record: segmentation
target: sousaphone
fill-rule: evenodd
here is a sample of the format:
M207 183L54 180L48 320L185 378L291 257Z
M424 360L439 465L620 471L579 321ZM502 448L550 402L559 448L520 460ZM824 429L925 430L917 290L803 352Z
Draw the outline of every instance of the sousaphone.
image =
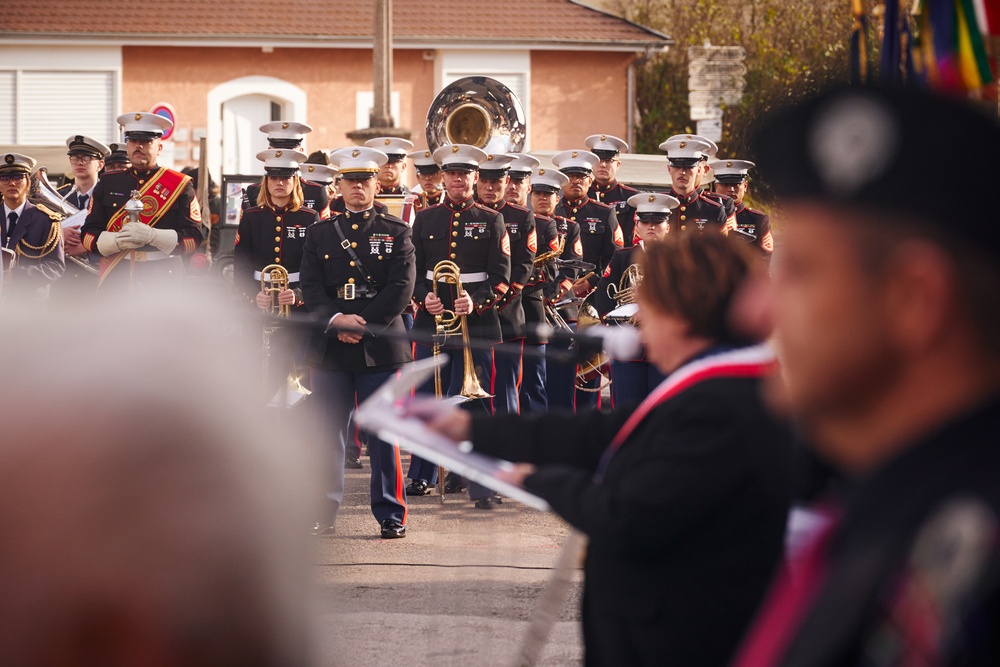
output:
M446 86L437 96L429 108L426 123L426 133L427 145L432 152L444 145L453 144L467 144L475 146L489 153L503 153L520 152L524 147L526 136L525 115L520 101L508 87L496 80L483 76L463 77Z

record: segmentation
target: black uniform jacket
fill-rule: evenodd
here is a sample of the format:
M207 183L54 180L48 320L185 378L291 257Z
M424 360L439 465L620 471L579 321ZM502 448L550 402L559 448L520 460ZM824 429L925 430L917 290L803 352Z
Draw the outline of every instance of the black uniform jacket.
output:
M16 265L12 271L9 284L4 286L8 291L23 294L46 287L60 278L65 272L65 257L60 222L37 208L32 203L26 202L11 235L7 240L6 247L15 251L17 256ZM0 206L0 214L4 213Z
M348 212L314 224L307 229L300 271L300 283L306 307L324 323L336 313L359 314L376 333L366 334L359 345L338 341L335 331L311 337L305 361L319 368L352 372L368 372L392 370L412 360L412 351L401 316L412 296L414 284L414 247L411 240L411 228L397 218L376 212L373 208L361 213ZM342 243L334 224L339 226L363 266L357 267ZM357 298L349 299L344 285L354 285ZM377 293L374 297L357 295L362 290L374 289ZM364 280L365 271L373 278L372 284Z
M94 189L89 211L81 230L81 242L88 251L97 253L97 239L101 233L107 230L108 221L129 201L133 190L140 190L159 168L148 170L139 170L132 168L126 171L102 176ZM154 226L159 230L173 230L177 232L178 242L171 255L190 255L196 251L202 240L202 219L192 180L186 177L185 183L178 197ZM159 252L154 246L145 246L136 250L140 252Z
M736 224L738 229L754 237L753 244L764 252L769 253L773 252L773 238L771 232L769 217L766 213L750 208L741 203L736 210Z
M525 330L525 317L522 290L534 273L533 264L537 249L537 238L535 218L532 212L527 208L501 200L497 206L484 205L502 214L510 242L511 256L510 290L499 299L498 303L503 340L507 341L523 338Z
M331 216L331 200L326 186L321 184L313 183L304 179L300 179L303 195L303 208L308 208L317 212L322 220ZM248 185L244 192L244 197L242 203L242 210L246 211L251 208L256 207L261 186L259 182Z
M721 195L710 195L699 188L688 195L682 196L671 190L670 195L680 200L680 205L671 211L670 222L670 232L683 233L690 231L722 230L727 223L728 216L724 202L720 199Z
M252 207L242 213L236 237L233 257L235 282L243 298L254 304L256 296L261 290L260 271L268 265L277 264L285 268L289 274L289 287L293 289L299 288L301 260L308 227L319 220L318 212L308 208L291 211L266 207Z
M429 275L439 261L448 260L457 263L463 275L485 274L485 279L469 281L462 280L462 286L472 298L474 311L466 317L470 336L496 342L502 340L497 302L510 290L511 250L503 215L470 199L457 203L447 198L446 203L417 212L413 228L413 238L416 249L416 270L417 278L414 294L418 307L414 327L427 332L433 332L435 327L434 317L424 309L424 299L433 288ZM453 309L455 294L454 286L438 282L438 294L447 310Z
M591 199L609 205L615 210L617 219L622 231L625 247L633 246L636 220L635 218L636 210L627 203L628 199L640 191L616 180L606 185L599 185L595 182L591 187L588 194Z
M521 293L521 298L526 328L525 343L534 345L545 344L548 339L537 334L537 327L546 322L543 288L554 282L557 274L556 257L539 266L532 266L532 273ZM536 256L553 251L558 250L559 234L555 219L546 216L534 214L535 223L537 250Z
M654 408L639 424L609 461L601 483L593 480L602 455L633 410L595 411L574 415L551 412L537 417L499 416L493 419L474 418L471 439L477 451L511 460L535 463L539 469L525 480L524 488L545 499L556 512L590 538L585 565L585 593L590 607L619 618L637 618L649 631L648 641L658 645L667 665L724 665L749 624L782 557L787 514L791 497L791 445L789 431L769 417L760 400L761 381L753 378L715 378L697 383Z
M617 250L608 265L603 272L601 280L595 291L594 298L594 305L602 319L609 312L618 307L618 303L609 294L609 286L614 284L613 292L619 288L622 277L630 265L638 263L640 253L644 252L642 245L638 244ZM634 360L641 360L645 358L645 352L639 358Z
M975 666L1000 665L1000 546L997 541L1000 518L1000 397L994 397L979 408L961 416L906 449L847 492L840 521L834 528L826 558L829 570L819 593L778 665L788 666L891 665L907 664L899 651L928 645L941 654L925 664ZM929 586L942 586L940 596L928 595ZM950 599L948 604L924 604L934 600Z
M557 206L555 213L578 223L583 249L583 260L595 265L594 273L588 280L595 288L600 278L600 273L610 260L615 250L624 246L624 238L614 210L609 206L585 197L579 200L571 200L563 197Z
M566 260L583 260L583 247L580 235L580 227L576 222L556 214L553 218L555 222L558 234L565 239L563 252L558 258ZM565 266L558 266L554 279L546 284L544 288L545 298L553 304L567 297L573 297L571 290L574 283L580 274L579 270ZM566 322L576 321L579 308L574 305L559 310Z

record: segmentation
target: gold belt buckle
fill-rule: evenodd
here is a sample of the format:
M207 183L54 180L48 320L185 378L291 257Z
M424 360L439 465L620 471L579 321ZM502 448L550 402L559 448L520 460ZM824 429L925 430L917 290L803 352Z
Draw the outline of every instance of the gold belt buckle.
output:
M356 285L352 283L344 285L343 289L344 293L344 300L354 300L356 297Z

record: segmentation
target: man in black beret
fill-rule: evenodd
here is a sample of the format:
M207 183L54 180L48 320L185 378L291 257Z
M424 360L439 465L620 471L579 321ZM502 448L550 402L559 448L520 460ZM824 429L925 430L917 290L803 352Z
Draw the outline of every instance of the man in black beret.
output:
M1000 151L1000 125L966 104L912 89L838 88L773 116L758 130L752 148L760 175L779 194L784 222L773 262L773 310L788 405L817 453L844 473L850 489L827 502L828 524L798 556L789 576L776 584L735 664L741 667L847 665L1000 665L1000 307L1000 232L993 197L961 192L966 173L995 174L995 157ZM973 141L976 149L963 153L963 170L927 168L927 160L941 152L942 133L950 128Z

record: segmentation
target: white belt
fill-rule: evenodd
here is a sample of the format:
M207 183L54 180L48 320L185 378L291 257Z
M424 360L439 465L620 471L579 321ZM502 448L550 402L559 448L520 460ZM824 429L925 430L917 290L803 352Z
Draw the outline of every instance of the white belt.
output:
M136 262L150 262L168 259L172 256L156 249L155 251L135 251L132 257Z
M300 274L301 273L297 272L293 273L288 273L288 282L298 282ZM262 271L254 271L254 280L260 280L262 276Z
M460 273L460 279L462 283L469 283L482 282L488 280L488 274L485 272L475 272L471 273ZM433 271L429 270L425 273L428 280L433 280ZM447 282L446 278L439 278L437 282Z

